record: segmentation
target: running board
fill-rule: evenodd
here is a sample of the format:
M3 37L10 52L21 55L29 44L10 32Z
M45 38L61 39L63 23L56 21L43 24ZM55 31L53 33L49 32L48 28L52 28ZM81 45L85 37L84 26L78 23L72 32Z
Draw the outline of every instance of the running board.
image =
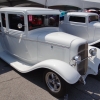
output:
M0 53L0 58L2 59L10 65L17 70L22 73L26 73L31 71L33 69L34 65L29 65L24 63L26 62L24 62L20 60L20 61L15 57L10 54L7 53L3 51L1 52Z

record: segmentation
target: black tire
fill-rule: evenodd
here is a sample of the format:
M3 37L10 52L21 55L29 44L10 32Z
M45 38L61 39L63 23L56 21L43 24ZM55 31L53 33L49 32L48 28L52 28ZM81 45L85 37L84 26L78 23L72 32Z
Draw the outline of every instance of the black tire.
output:
M96 80L97 78L100 82L100 66L99 64L98 70L98 74L96 76Z
M69 90L69 84L64 81L58 74L56 74L56 73L50 70L47 70L44 72L44 82L50 94L51 93L53 96L57 97L57 98L64 97L65 94L68 93L68 90ZM57 88L57 90L53 88L55 87L55 84L56 84L56 88ZM53 79L52 77L54 77ZM51 80L49 80L51 78ZM51 76L54 75L54 76ZM51 82L52 79L52 82ZM59 83L61 83L59 84ZM52 75L51 74L52 74ZM49 80L49 81L48 80ZM58 85L58 86L57 86Z
M100 67L99 65L98 72L98 76L100 76Z

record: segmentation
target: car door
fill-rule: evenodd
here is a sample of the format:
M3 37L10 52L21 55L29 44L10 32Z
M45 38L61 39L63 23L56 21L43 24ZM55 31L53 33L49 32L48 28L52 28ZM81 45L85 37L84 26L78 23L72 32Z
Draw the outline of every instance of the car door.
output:
M2 35L0 37L1 37L0 40L4 50L10 51L8 50L10 49L6 38L7 28L8 27L7 24L6 17L7 19L6 12L2 12L0 13L1 15L1 31Z
M7 23L6 31L4 31L4 35L5 34L3 38L5 43L6 48L6 52L7 51L13 55L14 55L20 58L25 60L26 61L30 61L31 59L30 55L29 54L27 49L28 49L26 45L26 32L25 21L25 17L24 13L19 12L13 13L11 12L10 14L10 12L6 14L6 22L7 20L6 25Z

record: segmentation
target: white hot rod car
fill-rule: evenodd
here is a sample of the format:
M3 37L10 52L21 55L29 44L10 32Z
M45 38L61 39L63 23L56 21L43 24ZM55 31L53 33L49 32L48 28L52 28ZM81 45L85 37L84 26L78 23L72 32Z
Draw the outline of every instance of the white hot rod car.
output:
M87 40L89 47L96 47L97 49L97 57L99 60L96 61L99 63L99 64L98 68L95 69L99 69L100 72L100 53L99 54L100 50L100 23L98 14L94 13L80 12L70 12L68 13L64 16L64 20L61 22L59 28L60 26L60 31L62 31L70 34L76 36L80 37L86 40Z
M100 39L100 25L99 18L98 14L94 13L78 12L71 12L67 13L64 17L64 20L63 21L60 25L60 29L63 31L76 36L86 39L89 45L96 45L96 43L99 43ZM97 45L96 47L98 47Z
M97 49L89 47L89 49L88 50L88 45L86 40L79 37L62 32L59 31L59 19L60 11L56 10L49 9L43 8L20 7L10 7L8 8L1 8L0 11L1 22L0 43L0 58L7 62L9 64L14 68L20 72L22 73L26 73L37 69L44 69L44 81L47 87L49 92L53 95L57 97L59 97L63 96L66 92L66 85L68 88L68 84L73 84L77 82L79 80L83 80L85 83L85 79L88 74L92 74L96 75L97 71L98 63L94 63L98 60L95 61L96 57L96 51Z

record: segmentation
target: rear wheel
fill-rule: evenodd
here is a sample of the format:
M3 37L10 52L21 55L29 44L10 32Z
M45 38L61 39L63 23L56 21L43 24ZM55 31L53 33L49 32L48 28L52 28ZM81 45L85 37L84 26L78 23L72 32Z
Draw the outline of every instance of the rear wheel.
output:
M58 97L63 97L66 93L67 92L66 89L66 85L68 88L69 83L68 85L59 75L52 71L48 70L46 72L45 70L44 77L44 81L48 90L53 96Z

